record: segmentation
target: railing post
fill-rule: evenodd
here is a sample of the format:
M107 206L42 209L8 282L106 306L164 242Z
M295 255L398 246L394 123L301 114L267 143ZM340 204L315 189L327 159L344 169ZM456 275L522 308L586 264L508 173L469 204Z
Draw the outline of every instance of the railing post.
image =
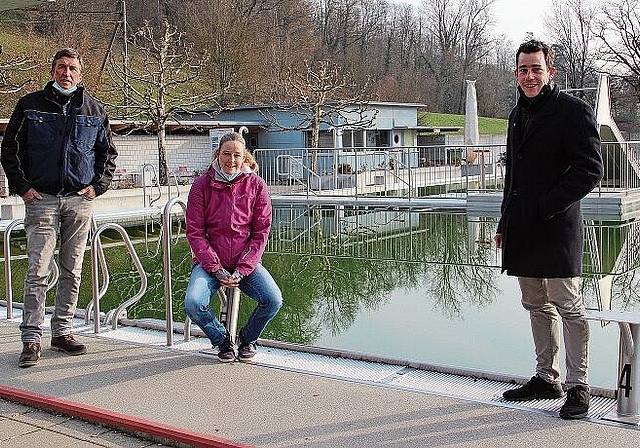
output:
M238 316L240 299L240 290L238 287L228 288L224 287L219 290L219 295L221 300L220 313L220 321L225 327L231 339L235 343L236 341Z
M165 205L163 211L163 227L162 238L163 256L164 280L165 304L166 334L167 332L167 346L173 346L173 318L172 295L171 255L171 237L172 233L171 228L172 224L170 211L172 207L177 204L181 206L184 214L186 214L186 204L176 197L168 201ZM189 333L189 329L185 321L185 340L188 340L187 334Z
M617 399L617 414L624 422L639 425L640 423L640 323L635 323L619 322L620 332L620 348L618 372Z
M12 310L13 306L13 298L12 283L11 264L10 235L13 229L18 225L24 221L20 218L13 221L7 225L4 235L4 251L5 263L4 267L5 277L5 294L7 305L7 319L13 319L13 314Z

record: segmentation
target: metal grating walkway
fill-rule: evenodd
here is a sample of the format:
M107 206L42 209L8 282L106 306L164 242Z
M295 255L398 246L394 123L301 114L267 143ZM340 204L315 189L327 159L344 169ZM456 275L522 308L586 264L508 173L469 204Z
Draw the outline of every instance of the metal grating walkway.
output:
M502 381L480 378L472 372L466 374L446 373L398 364L376 362L339 357L263 345L254 359L254 364L296 372L373 385L468 400L528 411L545 413L556 415L563 403L564 399L550 400L537 400L525 402L509 402L504 400L501 395L504 390L513 387L513 383L507 380ZM166 347L166 333L159 330L127 326L122 326L115 330L105 328L98 334L93 333L93 325L85 325L84 320L76 319L74 323L74 332L84 336L108 339L171 350L186 352L199 356L215 357L217 351L211 347L207 338L193 337L187 343L180 338L170 347ZM616 402L614 398L592 395L591 405L587 419L598 423L619 424L614 421L608 421L607 414L615 412ZM21 318L21 309L14 309L13 316L9 321L19 325ZM0 319L6 319L6 307L0 306ZM50 315L45 316L45 332L50 326ZM464 368L454 370L464 372Z

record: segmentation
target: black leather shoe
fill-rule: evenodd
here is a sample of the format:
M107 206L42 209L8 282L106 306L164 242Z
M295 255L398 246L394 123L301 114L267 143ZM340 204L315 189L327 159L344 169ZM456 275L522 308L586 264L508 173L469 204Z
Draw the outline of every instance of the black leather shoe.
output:
M30 367L38 364L40 358L41 352L41 347L40 343L32 342L24 342L23 345L23 349L19 358L19 367Z
M69 334L65 335L56 337L52 337L51 342L51 349L56 351L60 351L70 355L81 355L86 353L86 346L76 341L73 335Z
M563 419L580 419L586 417L588 413L590 398L589 390L586 386L578 385L570 388L567 392L567 398L558 415Z
M512 401L524 401L540 399L556 399L564 396L564 392L560 384L549 383L536 375L529 380L526 384L518 388L508 390L503 393L503 397L507 400Z

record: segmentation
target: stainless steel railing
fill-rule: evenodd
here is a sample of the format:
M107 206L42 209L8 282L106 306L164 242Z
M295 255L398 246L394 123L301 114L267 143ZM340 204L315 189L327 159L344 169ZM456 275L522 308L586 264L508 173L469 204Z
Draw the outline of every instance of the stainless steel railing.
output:
M162 238L163 256L164 280L165 306L166 331L167 335L167 346L173 346L173 295L172 286L171 263L171 247L172 225L171 210L174 206L179 205L184 213L186 213L186 204L177 198L173 198L166 203L163 209L163 227Z
M13 319L13 293L10 242L12 231L19 229L22 225L24 220L22 217L9 222L4 229L4 247L4 259L5 263L4 267L5 279L5 291L7 306L7 319ZM52 258L51 267L51 273L48 279L46 292L54 287L59 277L59 267Z
M412 199L418 197L447 194L454 191L464 195L469 191L499 191L503 189L506 145L498 144L483 145L446 145L417 147L345 148L294 148L256 149L254 155L260 167L260 174L267 182L272 195L340 196L363 197L380 196ZM640 141L623 142L601 142L605 173L598 192L604 194L640 188ZM473 162L466 159L469 153L480 154ZM314 158L310 155L315 150Z
M107 223L100 226L93 235L91 241L92 290L92 302L94 325L94 332L99 334L101 321L100 316L100 300L106 291L108 286L108 275L101 289L98 278L99 266L99 255L102 251L100 236L102 232L108 229L116 230L120 234L129 253L140 277L140 287L137 293L113 310L107 313L105 317L105 324L111 323L113 330L117 329L118 321L119 318L126 308L135 303L145 294L147 287L147 277L141 262L129 237L125 229L118 224L112 223ZM109 272L105 263L103 272ZM86 316L91 315L88 306Z

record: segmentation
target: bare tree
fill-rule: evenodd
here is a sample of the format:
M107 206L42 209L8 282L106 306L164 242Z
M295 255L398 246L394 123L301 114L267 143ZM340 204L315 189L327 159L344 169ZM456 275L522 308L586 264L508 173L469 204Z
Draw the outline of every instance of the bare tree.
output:
M493 4L494 0L467 0L461 5L466 11L463 16L464 24L463 28L461 57L462 61L462 71L463 79L477 79L481 66L487 63L487 59L495 47L495 42L487 38L492 21L490 6ZM460 93L459 95L460 101L457 111L462 112L464 109L465 86L463 82L459 85Z
M9 116L15 103L20 96L41 84L42 76L33 70L41 65L36 61L37 53L32 56L28 56L24 54L10 55L3 53L4 49L0 45L0 115L5 116Z
M310 130L312 154L311 171L317 171L317 151L321 127L324 125L332 129L348 127L352 129L370 127L379 112L368 103L369 83L358 86L353 82L349 72L343 73L339 66L326 60L313 62L305 61L305 68L301 71L290 68L287 78L282 82L278 82L277 89L280 93L280 99L285 99L287 104L279 104L274 97L276 106L273 111L267 110L263 112L263 116L272 124L282 129L293 130ZM297 124L291 126L285 126L279 122L274 111L287 111Z
M640 0L615 0L611 3L603 6L601 18L597 22L596 36L602 44L602 50L601 59L605 62L604 70L613 76L623 80L634 90L636 96L640 101L640 47L638 43L640 39Z
M358 24L360 13L359 6L360 0L317 0L312 4L313 12L313 17L324 44L329 54L334 55L344 54L350 46L354 45L358 38Z
M497 46L492 59L482 66L481 71L478 75L476 85L478 101L478 111L480 116L493 117L507 117L510 111L515 104L517 97L516 82L514 74L515 60L515 50L506 43Z
M30 74L38 65L34 58L26 55L18 55L4 59L2 56L4 47L0 46L0 94L7 94L16 93L20 91L35 80Z
M166 123L171 120L179 121L182 114L194 112L197 108L218 106L218 100L231 86L225 86L221 91L205 92L199 90L197 81L208 58L206 51L197 54L192 43L186 42L184 34L180 32L165 19L162 23L158 36L151 22L145 22L144 26L130 37L128 47L131 53L132 66L126 67L111 54L107 71L113 83L111 89L120 89L111 93L122 100L117 103L105 101L108 106L118 112L115 116L130 120L140 128L152 128L157 131L159 172L159 182L165 185L168 181L168 169L166 157Z
M437 77L440 94L438 104L448 112L461 112L463 107L464 89L464 80L468 78L475 78L478 66L490 53L494 43L487 38L489 28L491 24L491 12L490 7L494 0L423 0L426 22L426 29L430 36L428 38L436 47L436 58L430 62L429 68L433 76Z
M556 66L558 70L555 81L566 88L581 89L594 80L595 67L597 56L593 37L592 24L598 14L595 5L587 0L568 0L564 2L557 2L553 4L552 13L545 16L544 23L551 38L555 45L556 53Z

